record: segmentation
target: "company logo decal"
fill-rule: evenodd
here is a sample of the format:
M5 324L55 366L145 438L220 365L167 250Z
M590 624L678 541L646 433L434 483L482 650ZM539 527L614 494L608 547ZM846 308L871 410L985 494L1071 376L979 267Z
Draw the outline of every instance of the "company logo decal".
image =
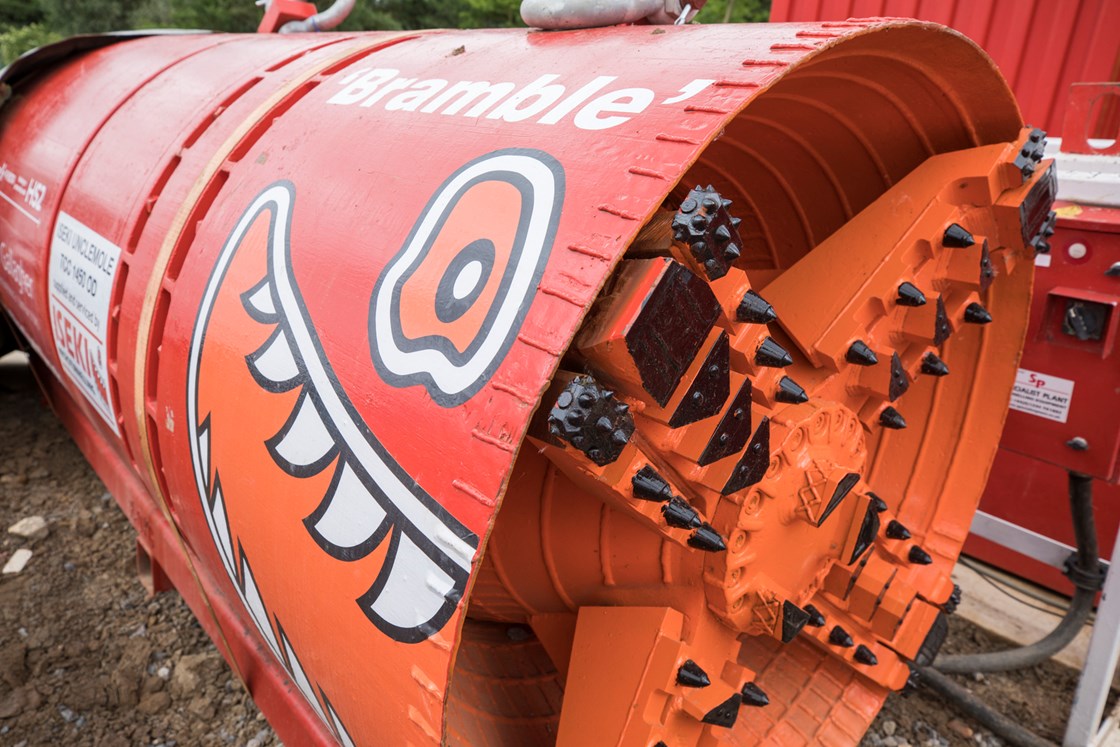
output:
M558 162L540 150L512 149L497 151L470 162L449 177L430 200L397 255L386 266L372 295L369 322L370 346L376 368L383 379L396 386L423 385L434 401L445 407L457 406L475 394L496 370L520 329L551 251L564 196L564 173Z

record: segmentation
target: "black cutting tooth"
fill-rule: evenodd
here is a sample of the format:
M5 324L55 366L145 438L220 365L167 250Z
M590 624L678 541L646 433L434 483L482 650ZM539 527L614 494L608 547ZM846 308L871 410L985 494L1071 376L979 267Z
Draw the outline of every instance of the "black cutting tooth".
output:
M704 451L698 460L698 465L703 466L739 452L751 437L752 429L751 404L752 398L752 385L749 379L745 379L740 389L715 428Z
M979 281L980 291L983 292L989 288L995 277L995 270L992 264L988 242L986 238L982 244Z
M771 304L763 299L759 294L752 290L748 290L741 300L736 312L737 319L742 322L758 324L766 324L776 320L777 316Z
M758 428L721 492L725 496L755 484L762 480L768 470L770 461L769 446L769 417L764 417L760 422Z
M747 682L741 690L742 706L759 707L769 706L770 700L766 692L761 689L755 682Z
M698 373L669 421L670 427L677 428L716 415L723 407L730 393L730 377L729 339L727 333L722 333L707 355Z
M899 356L896 352L892 353L890 379L888 389L888 397L890 401L894 401L907 391L910 384L909 376L903 367Z
M906 421L900 413L893 407L887 406L881 413L879 418L880 424L884 427L897 430L903 429L907 427Z
M992 316L981 304L974 302L967 306L964 312L964 321L973 324L989 324L992 320Z
M707 189L697 186L682 203L672 222L674 238L687 244L696 262L703 266L710 280L715 280L726 275L733 263L740 256L742 241L738 231L739 222L733 219L727 211L730 201L723 199L710 185Z
M953 614L957 609L962 599L962 591L960 585L954 584L952 593L946 602L942 606L942 610L947 614Z
M880 530L880 519L878 513L870 503L868 503L852 553L848 560L849 564L856 562L872 545Z
M739 693L735 693L725 701L708 712L702 720L705 723L728 728L732 727L737 719L742 697Z
M628 407L614 398L614 393L604 388L590 376L578 376L560 393L548 417L549 432L555 437L569 443L584 453L600 467L614 462L618 457L634 432L634 422Z
M876 494L872 492L868 492L868 496L870 499L870 506L878 513L882 513L888 510L888 504Z
M637 472L632 479L632 489L635 497L650 501L665 502L673 498L673 493L669 484L653 467L646 465Z
M951 333L951 329L945 307L943 297L939 296L937 300L936 311L934 325L933 341L935 345L940 345L948 339Z
M814 627L823 627L826 623L826 618L813 604L807 604L804 609L809 615L809 619L807 621L807 625Z
M809 621L810 617L809 613L788 600L783 600L782 638L781 639L783 643L789 643L797 636Z
M884 532L885 536L890 539L897 540L906 540L911 538L911 534L907 527L893 518L888 524Z
M755 363L760 366L769 367L785 367L792 364L793 360L788 351L787 351L770 337L766 337L755 353Z
M948 375L949 370L947 366L936 354L929 352L923 357L921 365L921 373L938 377Z
M897 288L897 297L896 301L898 305L912 307L919 307L927 304L927 299L920 289L908 282L904 282Z
M780 402L792 404L800 404L808 401L809 397L806 391L791 378L787 376L783 376L780 380L776 394L775 399Z
M700 527L702 522L697 511L681 498L674 496L662 506L662 512L666 522L670 527L693 529Z
M862 366L869 366L876 365L878 361L877 355L867 344L859 339L851 344L846 354L846 360L851 363Z
M860 644L854 653L853 657L856 662L869 666L874 666L878 664L878 660L874 653L867 646Z
M909 562L919 565L928 565L932 563L932 557L922 547L915 545L910 548L908 555Z
M845 629L836 624L831 630L829 634L829 643L838 646L845 648L849 648L854 645L854 641L851 635Z
M829 501L817 521L816 526L820 527L824 522L835 510L858 482L860 478L859 473L848 473L839 480Z
M971 233L958 224L954 223L945 229L942 242L944 246L956 248L965 248L973 246L975 242L974 238Z
M687 540L688 546L708 552L721 552L726 550L726 543L722 536L710 525L706 523L702 523Z
M684 662L678 669L676 677L676 682L683 687L702 688L710 686L711 682L709 677L705 671L697 664L690 659Z

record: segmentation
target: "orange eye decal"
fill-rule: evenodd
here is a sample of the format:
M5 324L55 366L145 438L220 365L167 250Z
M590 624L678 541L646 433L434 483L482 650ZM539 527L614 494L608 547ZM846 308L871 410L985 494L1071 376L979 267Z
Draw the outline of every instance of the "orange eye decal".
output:
M557 161L543 152L525 149L508 149L490 153L465 165L449 177L430 200L397 255L386 266L372 295L369 325L370 344L375 366L383 379L395 386L423 385L437 404L451 408L469 399L493 374L511 345L530 306L554 240L564 196L564 172Z

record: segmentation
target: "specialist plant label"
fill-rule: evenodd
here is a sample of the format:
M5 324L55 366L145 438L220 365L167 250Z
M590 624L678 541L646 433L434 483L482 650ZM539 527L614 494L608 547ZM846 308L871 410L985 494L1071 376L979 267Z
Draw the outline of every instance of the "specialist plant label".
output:
M109 392L106 343L111 296L118 266L121 249L66 213L60 211L51 243L49 273L50 320L57 353L63 369L69 378L115 433L119 432Z

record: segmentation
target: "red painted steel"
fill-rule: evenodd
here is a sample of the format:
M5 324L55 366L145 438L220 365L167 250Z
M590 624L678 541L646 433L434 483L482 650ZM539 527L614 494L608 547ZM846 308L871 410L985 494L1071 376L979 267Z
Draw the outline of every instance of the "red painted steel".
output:
M837 21L853 18L892 16L917 18L947 25L974 40L991 55L1010 84L1020 104L1025 120L1048 131L1054 137L1060 136L1068 103L1067 94L1071 84L1083 81L1120 81L1120 4L1112 0L992 0L983 3L970 0L772 0L770 20L774 22ZM1111 102L1099 111L1092 137L1113 131L1120 120L1120 104Z
M993 333L969 324L945 352L952 366L1017 351L1030 272L1019 237L1019 203L1047 179L1009 165L1025 139L1009 92L975 45L928 25L865 23L619 29L556 33L501 31L305 36L192 35L124 40L25 79L0 112L1 303L45 367L56 407L161 564L287 742L427 744L458 736L446 722L452 672L493 642L464 627L466 598L535 407L616 262L680 180L725 176L737 201L751 198L707 148L735 127L719 146L751 152L738 138L768 120L734 121L746 105L793 70L819 72L827 53L852 66L835 77L875 75L884 38L903 56L960 70L959 85L901 65L897 73L915 93L913 104L842 122L833 102L793 93L773 103L804 111L847 148L786 148L811 162L828 204L807 216L786 174L754 193L765 232L744 243L797 259L937 153L987 154L977 181L1001 199L984 233L1016 233L991 252L1004 277L985 303L1008 323ZM911 659L950 591L946 573L963 537L978 485L965 437L926 461L925 487L954 501L912 494L902 460L875 460L874 482L891 487L906 523L927 539L937 564L912 561L907 576L930 598L901 605L888 634L905 637ZM808 708L820 736L857 739L906 665L892 652L893 675L862 672L802 640L777 655L757 641L744 651L764 682L802 676L806 687L772 694L781 711ZM1009 367L991 366L941 385L918 386L912 410L993 446L1010 381ZM795 724L761 719L739 729L745 741L780 741ZM939 301L928 309L930 328L966 327ZM926 449L920 433L876 437L913 454ZM984 284L978 261L968 260L962 283ZM944 232L939 217L925 214L935 237ZM693 717L698 745L711 734ZM838 681L850 687L851 704L837 694ZM800 704L801 692L833 698ZM878 147L899 126L907 135ZM467 257L453 274L449 255Z

